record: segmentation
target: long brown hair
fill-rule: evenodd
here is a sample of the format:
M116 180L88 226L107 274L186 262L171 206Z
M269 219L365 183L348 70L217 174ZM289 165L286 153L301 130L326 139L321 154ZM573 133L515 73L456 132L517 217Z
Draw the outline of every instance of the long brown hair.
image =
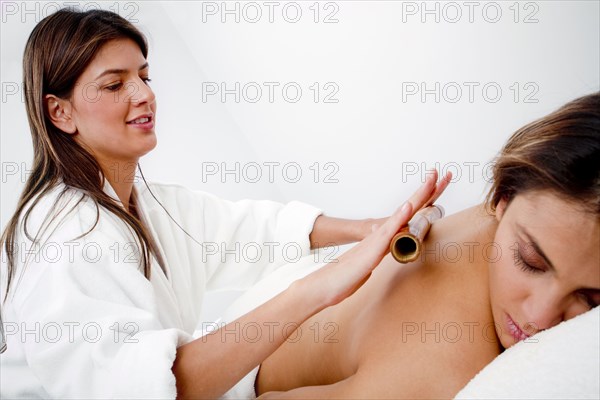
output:
M500 200L504 199L509 203L517 194L533 190L547 190L576 205L583 211L599 215L600 211L600 91L573 100L550 114L527 125L516 131L504 146L494 163L493 174L493 183L486 199L486 203L493 212Z
M19 220L27 205L31 202L24 214L23 223L25 235L35 241L27 231L27 220L32 210L42 197L62 182L65 186L58 199L71 188L76 188L93 200L96 207L96 223L86 234L92 231L98 222L101 207L114 214L132 229L141 248L141 264L145 277L150 279L150 257L153 253L162 265L161 259L151 236L138 218L130 214L118 203L103 191L105 176L100 166L94 157L74 140L72 136L58 129L48 117L44 101L45 94L53 94L61 98L70 98L77 80L104 44L115 39L130 38L137 44L146 59L148 52L147 41L143 34L127 20L112 12L103 10L90 10L85 12L64 8L48 16L38 23L28 38L23 57L23 86L25 94L25 104L32 137L34 154L32 169L15 211L0 239L6 252L8 273L5 300L7 298L15 267L16 234Z

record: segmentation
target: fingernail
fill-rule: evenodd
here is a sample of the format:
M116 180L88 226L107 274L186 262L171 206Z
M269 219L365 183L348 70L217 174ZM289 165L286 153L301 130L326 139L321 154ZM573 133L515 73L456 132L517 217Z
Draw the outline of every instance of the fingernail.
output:
M404 213L408 211L409 207L409 202L406 202L401 206L400 211L400 212Z

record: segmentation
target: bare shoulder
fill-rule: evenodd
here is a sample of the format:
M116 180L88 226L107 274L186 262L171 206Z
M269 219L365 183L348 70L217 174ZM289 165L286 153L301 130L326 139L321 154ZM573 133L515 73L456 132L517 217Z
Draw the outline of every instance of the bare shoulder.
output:
M490 308L486 257L473 253L474 243L467 237L456 240L445 231L453 227L449 225L432 232L429 259L424 258L419 262L403 266L398 264L389 256L384 259L370 286L371 298L377 298L376 302L362 322L360 357L358 371L353 382L358 391L379 398L451 398L479 371L500 353ZM454 253L443 254L444 245L448 249L452 247ZM431 246L439 247L431 251Z

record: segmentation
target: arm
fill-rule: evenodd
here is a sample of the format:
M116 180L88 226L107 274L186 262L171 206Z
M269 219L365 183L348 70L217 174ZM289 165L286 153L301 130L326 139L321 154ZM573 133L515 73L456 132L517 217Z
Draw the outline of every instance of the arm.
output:
M206 337L199 338L179 348L173 368L176 378L179 398L209 398L221 395L277 349L300 324L316 313L325 308L338 303L352 294L368 279L372 271L388 251L390 240L400 227L406 224L413 214L412 209L418 209L422 207L436 187L435 180L429 179L402 208L388 218L386 222L357 245L338 258L337 262L327 264L318 270L295 282L286 290L266 303ZM254 332L259 328L262 334L253 336L252 340L245 340L241 333L251 325ZM273 332L268 329L274 327Z
M312 289L298 281L294 283L286 290L264 304L218 330L195 340L178 348L176 357L172 370L176 377L178 399L193 398L216 398L224 393L256 366L271 354L309 317L327 305L326 299L322 296L316 297L317 293L310 293Z
M348 398L372 398L368 393L363 396L359 396L358 389L360 389L361 382L357 375L353 375L343 380L333 384L317 386L307 386L294 389L286 392L274 391L265 393L258 397L257 400L280 399L301 399L306 400L313 399L318 400Z
M353 293L365 282L387 252L390 240L400 227L408 222L413 213L411 203L407 202L380 227L359 244L342 255L335 263L331 263L295 282L286 290L252 311L218 330L178 348L175 362L172 369L176 377L178 398L213 398L221 395L277 349L297 327L310 317L325 308L338 303ZM415 204L420 204L433 187L433 183L428 181L414 197ZM262 330L261 334L254 336L252 340L244 340L241 334L247 326Z
M177 185L154 184L152 188L162 203L166 204L172 218L180 224L189 236L170 220L154 199L146 197L146 213L150 219L150 225L161 227L154 230L159 243L176 248L181 257L175 257L170 260L175 265L183 263L181 267L192 266L189 272L191 281L200 284L205 290L245 290L281 266L310 255L309 235L321 210L308 204L296 201L283 204L275 201L246 199L237 201L230 201L202 191L193 191Z
M30 385L40 385L48 398L175 398L176 390L171 368L177 347L193 338L178 326L163 324L155 304L163 297L156 293L157 288L140 273L138 265L127 260L134 253L125 247L128 243L102 214L100 223L106 234L97 229L80 239L72 240L93 224L94 208L88 207L91 224L81 222L76 213L46 240L40 241L39 250L50 244L55 253L33 252L25 269L21 257L16 265L19 282L5 304L15 325L39 333L12 339L13 347L7 350L20 361L17 368L4 364L12 374L25 367L37 380ZM18 243L29 249L31 244L20 236ZM151 272L156 276L161 275L157 267ZM12 389L20 390L22 383Z
M464 360L470 358L463 353L450 356L444 354L441 358L439 354L446 349L436 349L432 351L424 352L424 356L414 363L398 363L399 359L389 357L370 363L374 365L365 365L364 370L359 369L355 374L341 381L327 385L299 387L285 392L277 391L267 392L259 396L258 400L280 399L285 400L293 399L304 400L354 399L451 399L478 371L474 368L463 367L455 360ZM477 364L477 369L485 366Z
M326 385L298 387L284 392L274 391L264 393L257 399L297 399L301 400L320 399L451 399L486 365L493 360L496 355L485 336L484 329L466 335L457 341L442 340L438 341L430 337L430 341L422 339L421 334L409 336L406 344L398 351L384 341L381 351L376 350L364 355L356 373L341 381ZM460 317L453 320L435 321L444 326L449 323L456 324ZM426 326L435 326L429 320ZM464 322L473 321L467 318Z
M372 225L378 226L388 218L375 219L353 220L330 217L321 214L316 220L312 231L309 236L311 245L311 249L314 249L332 245L337 246L362 240L372 231Z
M385 222L388 218L380 218L376 219L372 218L359 220L354 220L337 218L321 215L316 218L312 232L309 234L311 249L314 249L326 246L337 246L362 240L369 235L372 231ZM449 184L452 177L451 172L448 172L440 181L432 194L423 207L433 204ZM430 175L437 179L437 171L433 171Z

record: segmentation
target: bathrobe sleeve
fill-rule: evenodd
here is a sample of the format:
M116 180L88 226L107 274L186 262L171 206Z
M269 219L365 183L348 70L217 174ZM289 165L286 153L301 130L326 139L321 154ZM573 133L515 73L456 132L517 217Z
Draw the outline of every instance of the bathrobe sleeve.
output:
M323 213L321 209L299 201L292 201L285 204L268 200L255 200L249 199L234 201L223 199L207 192L190 190L178 185L164 185L159 185L160 201L166 200L164 207L183 212L179 219L184 227L197 243L192 243L190 237L181 238L189 243L191 263L194 266L202 265L206 273L206 290L244 290L250 287L260 279L282 265L295 262L311 254L309 235L312 231L316 218ZM165 243L170 240L166 238L161 242Z
M176 395L175 377L171 370L178 346L193 339L185 330L163 326L156 303L167 300L157 298L151 282L141 272L135 253L125 251L132 238L126 235L126 227L112 216L101 210L97 226L85 236L76 238L91 228L97 211L85 205L77 205L77 214L64 218L62 225L42 230L50 233L31 251L22 252L18 257L30 257L25 270L19 270L14 283L16 290L10 292L11 305L21 334L20 338L27 364L51 398L103 399L116 398L155 398L174 399ZM160 274L160 268L153 267L152 274Z

